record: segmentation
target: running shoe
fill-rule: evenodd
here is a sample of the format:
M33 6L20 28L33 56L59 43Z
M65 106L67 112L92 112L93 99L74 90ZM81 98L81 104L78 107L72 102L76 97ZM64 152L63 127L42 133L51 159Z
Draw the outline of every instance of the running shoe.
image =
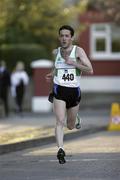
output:
M65 153L63 149L61 147L58 151L57 156L58 159L60 164L62 164L66 163L65 157Z
M80 129L81 127L81 119L77 113L76 122L77 122L75 126L77 128L75 129Z

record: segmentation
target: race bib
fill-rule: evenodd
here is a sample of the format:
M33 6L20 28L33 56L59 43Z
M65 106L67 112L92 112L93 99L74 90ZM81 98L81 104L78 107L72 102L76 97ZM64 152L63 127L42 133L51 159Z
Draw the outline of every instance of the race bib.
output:
M57 76L59 80L59 82L61 82L63 84L68 84L72 83L72 84L77 82L76 75L76 69L58 69L58 72Z

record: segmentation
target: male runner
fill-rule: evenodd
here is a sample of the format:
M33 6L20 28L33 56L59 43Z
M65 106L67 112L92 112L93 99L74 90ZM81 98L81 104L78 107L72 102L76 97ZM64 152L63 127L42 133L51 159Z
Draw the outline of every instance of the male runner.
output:
M56 121L55 134L58 148L57 157L59 161L60 164L64 164L66 162L65 157L65 153L63 145L63 140L64 134L63 130L64 126L64 122L67 114L67 125L68 129L72 130L75 126L75 123L77 115L79 110L79 106L81 98L80 81L80 77L82 72L85 72L91 74L93 73L93 69L89 59L88 58L85 52L82 48L75 45L73 45L74 35L74 30L71 26L67 25L63 25L59 30L59 37L60 45L61 46L54 50L53 49L53 53L55 57L54 70L50 73L46 75L46 78L49 82L52 78L53 80L53 109L56 117Z

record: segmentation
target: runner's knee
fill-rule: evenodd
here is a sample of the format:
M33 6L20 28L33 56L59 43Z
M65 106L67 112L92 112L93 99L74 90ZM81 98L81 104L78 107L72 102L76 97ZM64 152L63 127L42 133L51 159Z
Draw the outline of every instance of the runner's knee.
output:
M57 119L56 124L56 125L60 126L64 126L64 120L62 119Z

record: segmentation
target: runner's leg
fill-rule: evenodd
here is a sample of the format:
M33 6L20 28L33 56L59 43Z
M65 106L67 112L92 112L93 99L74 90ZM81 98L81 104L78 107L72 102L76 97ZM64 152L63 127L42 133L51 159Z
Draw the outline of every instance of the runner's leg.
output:
M66 110L66 105L64 101L56 99L55 97L54 99L54 107L53 109L56 116L56 122L55 133L57 144L58 147L61 148L59 147L63 148L63 138L64 134L63 129L65 120Z
M67 112L67 125L68 129L72 130L75 126L75 123L76 119L79 109L79 103L78 105L68 109Z

